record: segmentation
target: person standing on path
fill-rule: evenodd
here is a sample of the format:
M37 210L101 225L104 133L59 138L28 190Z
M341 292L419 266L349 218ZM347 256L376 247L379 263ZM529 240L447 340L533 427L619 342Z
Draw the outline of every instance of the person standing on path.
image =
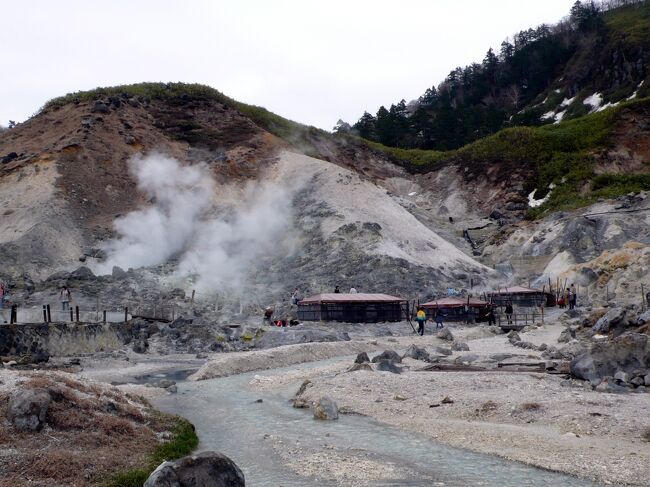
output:
M334 291L334 293L339 294L340 292L339 286L337 285L336 284Z
M297 305L300 299L299 294L299 289L297 288L295 288L291 296L291 304L293 305Z
M505 310L506 315L508 322L508 324L512 324L513 307L511 303L510 302L506 305Z
M419 306L416 316L416 320L418 324L418 332L420 336L424 336L424 327L427 319L426 314L423 308Z
M65 286L61 289L60 294L60 299L62 306L62 310L65 311L69 309L69 307L71 299L71 293L67 286Z

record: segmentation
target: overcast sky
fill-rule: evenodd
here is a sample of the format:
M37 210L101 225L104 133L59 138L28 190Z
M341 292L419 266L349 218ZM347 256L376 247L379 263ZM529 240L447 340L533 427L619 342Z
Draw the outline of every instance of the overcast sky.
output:
M330 130L340 117L353 124L365 110L375 113L379 105L417 98L427 87L438 84L454 67L481 61L490 45L497 51L502 40L518 31L542 23L554 23L567 14L574 0L327 0L228 0L115 0L100 2L85 0L0 0L2 23L0 30L0 124L6 125L9 120L24 121L50 98L74 91L144 81L179 81L205 83L243 102L260 105L293 120Z

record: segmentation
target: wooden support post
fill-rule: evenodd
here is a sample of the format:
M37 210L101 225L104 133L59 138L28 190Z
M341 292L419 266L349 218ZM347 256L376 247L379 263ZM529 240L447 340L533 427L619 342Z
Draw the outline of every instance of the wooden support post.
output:
M46 323L47 323L47 312L46 305L43 305L42 309L43 311L43 322Z
M70 321L72 322L74 321L73 310L72 308L69 309L70 313Z
M191 303L194 303L195 294L195 290L192 290L191 301Z
M47 304L47 321L48 323L51 322L51 311L50 306L51 305Z
M103 310L103 322L105 325L106 321L106 314L107 314L106 310Z
M11 306L10 320L10 324L14 324L17 323L17 304L16 306L15 304Z
M79 306L76 306L75 309L76 322L78 323L80 322L79 317Z
M646 299L644 289L644 285L645 284L641 283L641 289L642 305L642 309L645 310L646 308Z
M124 322L126 323L128 320L128 307L125 307L124 310Z

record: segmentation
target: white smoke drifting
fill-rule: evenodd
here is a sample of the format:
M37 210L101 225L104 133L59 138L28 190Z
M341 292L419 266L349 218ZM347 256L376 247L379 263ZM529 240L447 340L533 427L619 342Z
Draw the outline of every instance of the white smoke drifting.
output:
M160 264L174 257L178 260L177 278L193 280L193 288L204 291L226 290L239 288L249 269L260 258L287 251L290 244L291 210L291 195L272 184L250 185L245 189L239 205L223 218L217 217L213 198L217 186L205 165L183 166L175 159L159 154L131 160L130 170L138 182L138 189L152 199L152 206L129 214L115 221L114 226L119 237L104 246L108 256L97 272L109 273L114 265L126 269Z

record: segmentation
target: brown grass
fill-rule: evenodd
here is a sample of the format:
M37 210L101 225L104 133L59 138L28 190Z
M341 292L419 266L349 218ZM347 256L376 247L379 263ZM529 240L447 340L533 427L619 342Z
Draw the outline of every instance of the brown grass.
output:
M16 451L0 457L0 487L30 485L64 485L87 486L99 484L114 472L147 467L148 456L159 444L157 433L167 431L174 423L170 418L145 406L146 402L134 396L132 404L127 396L116 389L105 389L97 385L80 382L61 374L50 374L38 373L29 375L18 387L46 389L53 399L48 409L46 430L36 433L22 433L15 431L6 419L7 396L0 396L0 444L10 444ZM109 400L115 407L105 407Z
M642 439L646 441L650 442L650 426L648 426L644 428L641 434Z
M523 411L538 411L542 409L542 405L538 403L530 402L526 403L521 404L520 409Z

